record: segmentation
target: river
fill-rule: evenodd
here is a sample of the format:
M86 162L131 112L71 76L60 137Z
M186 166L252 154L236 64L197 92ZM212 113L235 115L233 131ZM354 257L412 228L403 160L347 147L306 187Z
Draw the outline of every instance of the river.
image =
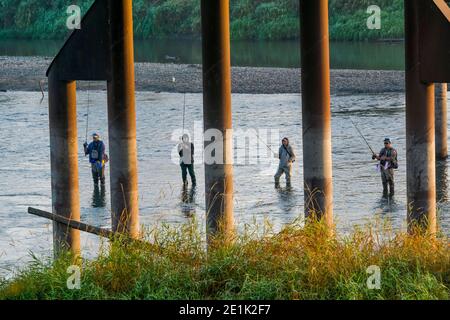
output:
M405 230L406 208L405 131L405 98L403 93L384 93L380 94L332 95L332 121L334 212L337 229L343 234L353 227L377 219L391 224L397 229ZM234 171L236 224L241 231L246 223L270 221L277 230L283 225L303 216L302 150L300 94L233 94L233 124L237 137L239 132L250 134L249 145L241 144L235 139L235 155L244 155L235 159ZM50 258L52 245L52 227L50 221L27 214L27 206L51 211L48 116L48 101L36 92L0 91L0 178L0 276L10 277L16 268L23 266L33 255ZM186 126L196 145L196 169L198 184L196 192L182 193L180 170L174 150L183 124L183 94L172 93L136 92L139 173L139 201L141 222L146 228L163 224L177 225L187 222L195 216L204 228L204 175L201 150L201 136L196 129L202 127L202 94L186 94ZM110 227L109 172L107 167L107 187L104 191L93 188L88 161L82 153L82 144L85 139L87 104L90 108L88 133L99 132L108 147L106 91L77 91L79 151L79 173L81 216L82 221L102 227ZM404 43L331 42L331 67L337 69L400 70L404 68ZM279 67L300 67L300 49L298 41L257 42L241 41L232 43L232 64L236 66ZM194 40L135 40L135 56L137 62L179 63L192 64L201 63L201 42ZM376 170L369 151L349 120L351 115L374 149L380 149L384 138L389 135L399 154L399 168L396 172L396 196L390 200L382 199L380 177ZM294 165L293 190L274 190L273 179L277 164L269 149L277 150L279 141L284 136L288 136L297 153L298 160ZM55 56L62 41L18 40L0 40L0 56ZM450 234L450 204L447 187L449 183L446 160L437 166L439 207L438 218L441 231ZM94 257L100 243L97 237L82 233L82 248L84 257ZM267 147L259 140L265 140Z
M397 70L404 70L404 42L331 42L330 49L330 59L331 67L335 69ZM231 58L233 66L271 67L295 68L300 66L300 48L299 41L291 40L287 41L231 41ZM155 39L151 40L135 40L135 62L151 62L164 63L169 62L189 64L200 64L202 55L201 41L197 40L167 39ZM0 56L55 56L64 41L61 40L0 40Z
M390 93L371 95L332 95L332 131L335 222L339 231L345 233L354 226L379 218L399 229L405 229L406 207L405 134L404 93ZM48 116L48 102L46 98L41 102L40 92L0 92L0 126L1 130L0 157L0 275L11 276L12 270L30 260L30 252L40 257L51 256L52 228L48 220L28 215L27 206L51 210ZM241 230L245 223L269 219L277 229L303 215L302 154L300 96L294 94L268 95L234 94L232 98L233 108L233 123L235 131L254 129L272 150L277 150L280 137L289 136L300 160L294 163L293 191L274 190L273 177L277 163L266 146L256 139L259 151L245 151L247 147L235 142L235 154L247 154L244 158L237 159L234 168L236 224ZM183 94L169 93L136 92L139 175L139 199L141 223L148 227L164 223L175 225L186 222L194 216L204 225L204 175L201 151L201 139L194 127L202 125L202 94L186 94L186 127L197 146L196 170L199 185L195 194L183 196L181 185L180 169L175 156L172 161L172 154L182 126ZM78 102L79 170L81 221L104 227L110 227L109 190L107 185L104 195L94 189L87 160L82 153L82 144L85 138L88 93L80 90L77 96ZM375 170L369 151L349 120L351 115L374 149L381 149L384 136L389 136L399 154L399 168L396 173L396 196L391 200L382 199L380 175ZM105 91L90 91L89 132L98 131L108 146ZM445 233L450 234L450 205L447 188L449 180L446 161L438 169L439 223ZM97 237L82 234L83 254L90 257L96 252L99 243Z

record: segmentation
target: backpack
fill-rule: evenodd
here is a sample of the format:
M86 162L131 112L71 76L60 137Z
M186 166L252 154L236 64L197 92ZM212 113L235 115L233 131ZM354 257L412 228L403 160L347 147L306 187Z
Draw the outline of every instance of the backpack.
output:
M92 159L97 160L99 159L99 155L97 150L96 149L92 149L91 152L90 156L91 156Z
M391 168L396 169L398 169L397 151L394 149L393 148L393 152L395 152L395 158L392 162L391 160ZM392 156L392 153L391 154Z

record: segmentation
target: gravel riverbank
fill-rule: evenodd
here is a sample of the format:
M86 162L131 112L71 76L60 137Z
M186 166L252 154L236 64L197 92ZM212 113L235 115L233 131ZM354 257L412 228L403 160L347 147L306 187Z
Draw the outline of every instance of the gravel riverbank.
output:
M202 91L202 74L201 65L173 64L145 63L135 63L136 91L190 92L194 93ZM300 69L276 68L232 67L232 92L237 93L267 94L284 93L300 93ZM404 71L356 70L332 70L331 72L331 90L333 94L397 92L404 91ZM0 91L40 91L40 81L45 92L47 88L47 80L45 73L53 58L39 57L12 57L0 56ZM106 89L106 84L102 82L91 82L90 89ZM88 88L88 82L81 81L76 84L79 89L83 90Z

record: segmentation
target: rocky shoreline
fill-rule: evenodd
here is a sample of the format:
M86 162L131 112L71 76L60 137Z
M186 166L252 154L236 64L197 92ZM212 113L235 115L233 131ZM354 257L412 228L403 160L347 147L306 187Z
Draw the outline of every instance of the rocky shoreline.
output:
M148 63L135 63L136 91L172 92L186 92L195 93L202 92L202 72L201 65ZM232 93L272 94L283 93L301 93L300 69L288 68L232 67ZM348 94L394 92L404 92L404 71L366 70L342 70L332 69L331 74L331 94ZM53 58L41 57L16 57L0 56L0 91L34 91L47 90L47 80L45 73ZM85 91L88 87L92 90L106 90L106 82L90 82L81 81L77 83L77 88Z

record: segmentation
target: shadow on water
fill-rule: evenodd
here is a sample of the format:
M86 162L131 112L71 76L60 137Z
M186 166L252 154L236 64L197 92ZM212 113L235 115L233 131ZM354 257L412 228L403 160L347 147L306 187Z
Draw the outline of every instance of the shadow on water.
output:
M92 197L92 207L95 208L101 208L106 207L106 199L105 195L106 193L105 186L102 185L100 188L97 184L96 186L95 184Z
M187 217L192 217L195 213L196 204L195 203L196 188L195 187L189 188L185 185L183 185L181 193L181 202L180 204L182 213Z

